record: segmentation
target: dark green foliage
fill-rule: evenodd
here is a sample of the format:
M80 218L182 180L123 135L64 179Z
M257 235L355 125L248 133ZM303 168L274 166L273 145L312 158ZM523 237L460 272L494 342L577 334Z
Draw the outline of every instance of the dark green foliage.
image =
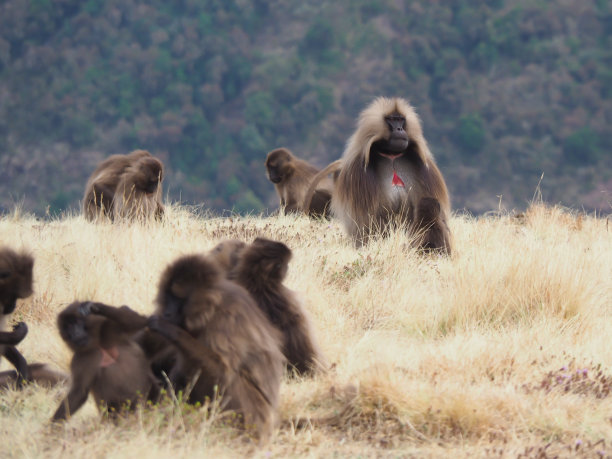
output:
M579 206L581 196L592 191L588 184L606 183L612 166L609 128L612 109L612 7L608 0L570 0L561 3L520 0L460 0L453 2L375 0L293 2L289 1L181 0L174 1L96 0L5 0L0 6L0 208L10 208L12 196L25 196L25 207L40 213L76 205L94 159L143 147L162 157L168 166L166 179L171 198L189 202L202 202L216 210L230 209L245 212L276 203L273 188L265 177L263 162L267 151L282 145L320 166L339 157L361 109L378 95L408 97L422 118L425 134L448 182L455 206L486 212L501 194L507 206L520 206L534 194L524 183L535 183L545 172L544 191L552 201ZM579 184L567 174L568 165L582 167ZM69 169L52 155L54 151L69 152Z
M566 160L571 164L577 165L592 164L596 162L602 153L600 149L600 141L597 133L593 131L590 127L586 126L575 131L564 139L563 149Z
M312 24L306 33L302 42L300 45L300 52L307 57L316 58L320 58L327 55L328 52L332 49L335 44L335 32L333 26L327 19L319 18Z
M468 155L475 155L483 149L486 139L486 130L481 116L477 113L465 115L460 117L455 132L455 138L460 148Z

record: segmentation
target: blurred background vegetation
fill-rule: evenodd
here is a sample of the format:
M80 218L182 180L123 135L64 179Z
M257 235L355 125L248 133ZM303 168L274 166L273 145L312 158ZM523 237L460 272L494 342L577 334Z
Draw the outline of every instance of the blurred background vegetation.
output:
M266 180L263 164L267 151L284 145L320 167L340 156L359 112L377 95L408 97L422 118L425 134L447 180L455 208L480 213L499 207L525 208L544 173L541 189L545 201L610 213L612 196L612 4L609 0L452 0L316 0L307 2L252 0L5 0L0 3L0 211L21 202L26 209L42 214L78 207L84 185L95 164L108 155L143 147L161 158L168 167L165 185L169 198L217 210L256 211L277 206L272 184Z

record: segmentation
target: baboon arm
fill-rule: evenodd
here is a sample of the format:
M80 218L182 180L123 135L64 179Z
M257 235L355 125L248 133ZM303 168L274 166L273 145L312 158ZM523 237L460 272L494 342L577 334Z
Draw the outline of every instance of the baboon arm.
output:
M67 396L62 401L56 411L51 421L58 421L65 420L77 411L87 400L89 389L86 390L76 386L72 386Z
M13 346L19 344L19 342L24 338L19 336L14 332L0 332L0 344L3 345L8 345Z
M28 330L27 326L24 322L20 322L11 332L0 332L0 344L14 346L20 343L24 339L27 334Z
M122 306L118 308L106 305L102 303L92 303L91 308L91 312L94 314L101 315L113 321L125 332L129 333L138 331L144 329L147 325L147 317L139 314L127 306Z
M295 199L291 198L292 199L287 200L284 205L285 212L295 212L299 211L298 203Z
M161 355L164 355L171 347L171 345L167 339L160 334L148 329L145 329L135 337L136 341L144 351L146 356L150 359L154 359Z
M27 362L20 352L13 346L10 346L5 349L4 355L7 359L16 369L18 373L18 381L21 381L22 379L29 380L30 375Z
M214 374L225 374L226 369L222 362L224 361L220 355L194 338L187 332L181 328L157 316L152 316L149 320L149 328L154 331L162 335L172 343L189 359L200 363L200 365L208 369Z
M92 357L80 359L74 357L71 365L72 369L72 382L71 387L67 395L62 401L53 416L52 421L56 421L65 420L76 412L86 401L91 387L95 379L99 363L98 359Z

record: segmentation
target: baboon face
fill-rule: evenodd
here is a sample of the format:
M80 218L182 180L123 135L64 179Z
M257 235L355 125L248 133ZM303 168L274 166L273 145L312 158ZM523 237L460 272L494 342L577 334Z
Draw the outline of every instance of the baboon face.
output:
M404 116L396 112L385 117L385 121L389 130L389 140L388 138L389 149L394 152L399 152L403 151L408 147L409 139L406 130L406 120Z
M154 158L144 158L139 163L139 173L136 182L138 188L149 194L154 193L163 179L163 168L160 162Z
M161 312L162 318L175 325L183 327L184 325L184 312L185 298L181 298L179 295L184 296L184 286L175 282L164 294L164 300Z
M86 303L74 302L58 315L57 322L61 337L69 346L74 351L85 350L89 347L92 340L91 335L97 331L93 329L97 318L89 316L85 308Z
M384 155L395 155L403 153L408 148L410 141L409 137L406 131L406 120L404 116L398 112L394 112L384 117L384 121L387 129L386 137L377 141L372 144L372 149Z
M10 314L15 310L17 298L26 298L32 294L32 275L34 259L30 256L25 254L18 254L10 249L0 250L0 306L2 314Z
M269 153L266 161L266 165L268 177L271 182L277 184L281 182L285 179L290 176L292 171L290 163L291 161L291 156L285 149L278 149Z

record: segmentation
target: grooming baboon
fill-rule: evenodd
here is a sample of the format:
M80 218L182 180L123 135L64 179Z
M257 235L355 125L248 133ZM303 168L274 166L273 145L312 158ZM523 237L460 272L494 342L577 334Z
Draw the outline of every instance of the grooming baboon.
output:
M157 401L160 388L166 386L168 380L167 375L169 375L177 359L177 351L171 343L158 333L150 331L147 327L148 318L138 313L127 306L122 306L119 308L108 306L98 303L93 303L92 310L97 315L104 316L120 325L133 334L133 340L140 346L144 353L156 382L152 387L148 399L152 401Z
M223 272L228 273L237 265L240 255L247 245L243 241L236 239L229 239L221 242L208 253L208 257L212 258L217 265Z
M246 288L270 321L283 335L282 351L289 365L299 374L303 374L322 369L323 360L314 340L308 315L291 290L283 285L288 269L288 264L292 256L291 250L283 243L262 238L258 238L241 252L237 266L230 274L230 278Z
M126 168L122 174L118 183L114 197L113 208L114 219L146 219L154 216L158 221L163 216L164 208L161 199L162 194L163 166L160 160L153 157L141 157Z
M142 158L153 157L148 151L142 150L136 150L126 155L119 154L110 156L99 164L89 178L87 182L82 204L83 208L83 212L87 220L93 221L101 217L113 218L113 202L117 186L124 171L132 164Z
M419 246L428 249L438 249L450 254L451 248L450 232L448 226L450 203L446 185L425 140L419 119L412 106L404 98L376 98L360 115L357 129L348 141L341 160L330 165L314 178L314 182L328 173L339 171L332 198L332 213L339 218L357 245L366 242L372 233L385 234L395 226L407 228L420 239Z
M29 297L32 293L33 266L34 260L29 254L16 252L9 248L0 248L0 360L3 355L15 367L16 371L7 371L0 373L0 386L5 387L14 384L20 388L24 381L35 381L43 384L49 382L56 383L65 379L65 375L54 371L41 364L28 365L25 359L15 346L24 339L28 331L27 326L23 321L14 326L11 332L5 331L7 317L15 310L17 300Z
M268 153L265 163L269 180L273 183L280 200L280 205L287 212L303 212L311 216L329 216L329 205L331 200L332 184L330 179L322 178L313 191L308 207L303 206L305 195L311 180L319 170L307 162L296 157L287 148L279 148Z
M254 427L262 440L267 438L276 422L279 388L282 375L284 360L280 351L280 337L259 309L247 291L235 283L228 281L212 259L201 255L182 256L168 266L162 275L156 301L158 306L157 315L149 318L149 328L163 335L179 349L180 358L170 374L170 381L180 388L193 385L188 397L190 403L202 402L215 397L217 387L221 396L221 408L239 412L245 428Z
M127 307L115 308L101 303L83 302L74 302L58 315L58 327L62 338L74 352L71 362L71 386L67 395L60 404L53 417L53 421L63 420L74 414L86 401L91 390L98 407L113 415L125 409L133 409L135 405L144 399L154 399L157 394L157 384L144 352L133 338L135 332L145 327L147 318L136 314Z

